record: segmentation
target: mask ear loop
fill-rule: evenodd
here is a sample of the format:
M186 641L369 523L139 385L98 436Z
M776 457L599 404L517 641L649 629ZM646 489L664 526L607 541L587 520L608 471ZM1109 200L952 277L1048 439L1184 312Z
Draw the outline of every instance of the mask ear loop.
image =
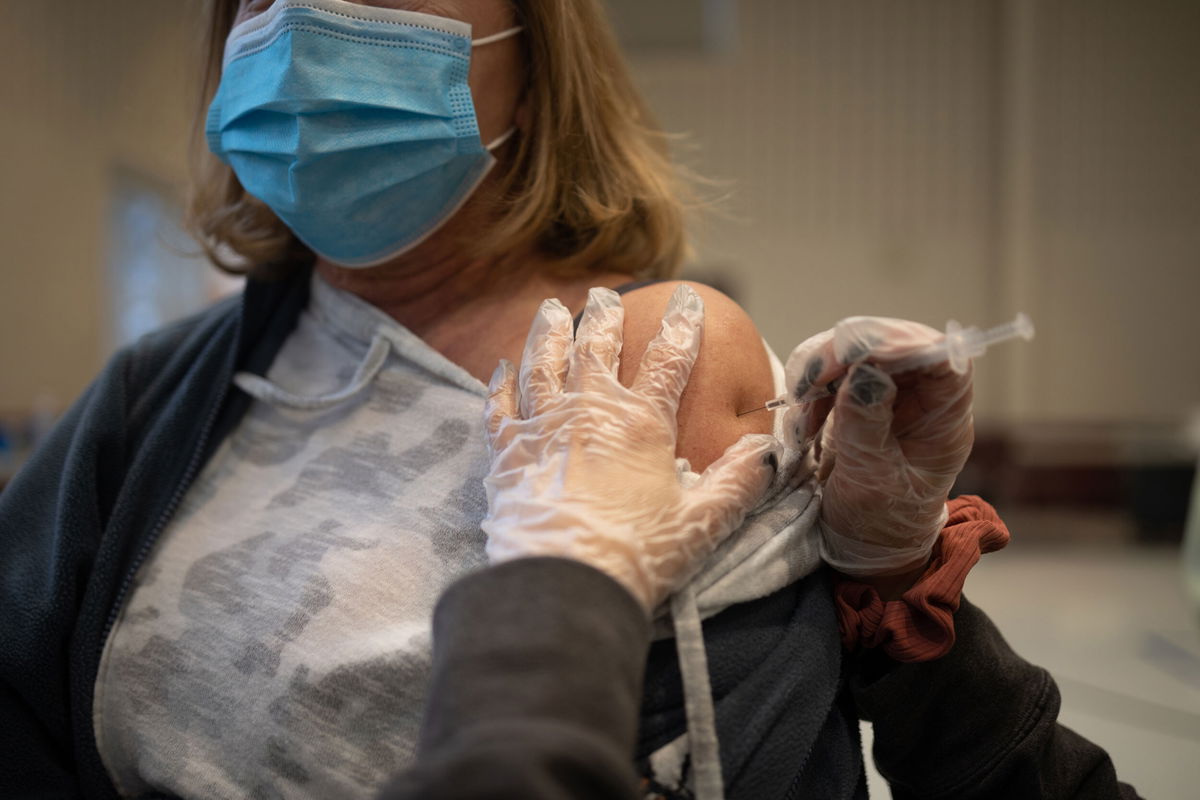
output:
M525 26L515 26L492 35L472 40L472 47L478 47L494 43L511 37L523 31Z
M517 131L517 126L514 125L490 143L484 146L489 153L500 147L515 135Z
M479 47L494 43L512 37L524 30L524 26L515 26L489 36L471 40L472 47ZM490 143L485 145L485 149L490 152L500 147L510 139L518 129L514 125Z
M472 40L472 47L478 47L494 43L512 37L524 30L524 26L516 26L486 37ZM505 144L517 131L515 124L490 143L484 146L487 151L491 152Z

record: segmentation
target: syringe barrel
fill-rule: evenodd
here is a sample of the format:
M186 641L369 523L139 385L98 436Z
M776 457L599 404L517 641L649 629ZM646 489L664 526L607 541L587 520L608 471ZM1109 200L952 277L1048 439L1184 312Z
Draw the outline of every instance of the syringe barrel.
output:
M1025 313L1021 312L1010 322L982 331L973 326L964 329L954 319L948 322L946 330L946 348L951 369L960 374L965 373L972 358L982 356L990 346L1018 338L1028 341L1034 337L1034 328L1031 320Z
M971 358L983 353L987 347L979 346L978 329L973 327L965 329L955 320L950 320L947 324L944 344L948 362L952 370L959 374L966 374Z

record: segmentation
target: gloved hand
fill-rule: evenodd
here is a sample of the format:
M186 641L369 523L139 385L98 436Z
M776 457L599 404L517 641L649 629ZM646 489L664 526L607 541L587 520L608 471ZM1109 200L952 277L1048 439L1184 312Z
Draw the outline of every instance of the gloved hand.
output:
M944 339L941 332L916 322L876 317L852 317L798 345L785 366L787 385L797 399L814 387L832 386L836 393L810 404L790 407L784 420L790 443L799 449L814 446L819 457L818 478L824 483L821 516L823 558L836 569L855 578L892 575L923 566L945 522L947 496L973 445L972 368L959 375L946 363L889 376L888 366Z
M777 467L781 444L771 435L747 435L731 446L689 489L682 488L675 460L677 406L700 347L704 316L703 301L692 289L681 285L669 301L660 332L645 351L634 385L626 389L616 378L622 341L623 307L616 292L592 288L577 336L572 340L572 316L558 300L544 301L532 324L518 375L511 363L503 360L491 380L485 414L492 465L485 482L490 510L481 526L488 536L487 551L492 563L528 556L559 556L583 561L621 582L650 612L694 575L703 561L740 523L768 487Z

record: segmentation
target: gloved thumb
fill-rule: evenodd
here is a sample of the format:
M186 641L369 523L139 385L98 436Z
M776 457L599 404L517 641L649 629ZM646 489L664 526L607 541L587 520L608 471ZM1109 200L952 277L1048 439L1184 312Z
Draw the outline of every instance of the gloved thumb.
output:
M893 411L897 388L890 376L882 370L870 364L862 363L853 366L837 393L830 438L840 464L847 467L860 466L868 468L879 460L893 462L891 453L894 443L892 427Z
M704 521L703 527L709 531L708 549L713 549L735 529L760 500L774 478L779 467L783 446L776 437L766 434L746 434L729 447L721 457L707 468L698 481L689 491L689 516Z

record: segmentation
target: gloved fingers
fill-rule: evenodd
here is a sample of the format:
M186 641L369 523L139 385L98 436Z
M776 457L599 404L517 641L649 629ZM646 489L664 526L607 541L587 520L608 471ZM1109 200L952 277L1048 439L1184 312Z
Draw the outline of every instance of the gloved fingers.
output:
M707 552L710 552L734 530L759 501L771 484L779 468L783 447L777 438L767 434L746 434L730 446L719 459L711 464L688 492L688 503L693 514L708 523L702 527L708 531Z
M799 405L789 406L784 413L783 428L785 439L789 448L797 451L804 452L813 447L815 437L821 430L834 406L835 396L829 395Z
M819 483L825 483L828 479L836 465L836 458L837 454L834 433L836 426L836 419L837 415L835 411L830 411L829 419L814 440L813 456L817 464L816 476Z
M819 387L826 386L845 374L846 366L838 361L834 346L835 329L830 329L810 337L795 348L790 355L785 366L785 384L790 395L789 400L794 403L806 397L814 386Z
M808 431L809 417L809 405L800 406L788 406L784 412L782 427L785 441L790 450L802 451L807 446L809 438Z
M925 542L938 528L938 520L948 492L969 451L969 435L925 440L898 437L895 410L906 400L893 377L874 365L862 363L853 366L841 390L826 435L832 450L829 463L822 457L821 469L825 482L822 510L822 522L846 536L861 538L885 549L896 548L896 558L909 558L903 554L913 541ZM919 376L901 376L900 383L917 380Z
M893 431L893 410L897 389L891 377L877 367L867 364L856 364L851 369L836 398L832 426L827 436L839 462L844 466L848 464L868 466L880 460L893 460L898 456Z
M605 385L611 386L616 378L622 344L624 311L620 296L611 289L599 287L590 289L580 325L575 335L566 382L566 390L572 392L585 391Z
M488 398L485 404L484 412L487 441L490 455L494 458L495 454L506 447L513 434L513 427L504 423L516 418L518 411L516 368L506 359L502 359L491 377L488 388Z
M868 361L886 368L888 364L911 356L942 341L945 334L920 323L892 318L859 316L842 319L834 328L811 337L792 351L785 368L785 379L793 403L801 400L815 387L829 387L835 391L839 380L853 364Z
M675 291L668 302L659 332L644 352L637 375L631 387L632 391L647 398L665 418L674 421L678 408L679 400L687 383L701 344L704 322L704 304L699 295L685 284L681 284Z
M961 374L954 372L947 363L928 370L910 372L893 376L898 388L898 398L895 411L897 436L901 438L937 438L941 430L970 415L973 402L973 366L969 362L967 371Z
M974 440L972 387L970 383L960 384L956 383L950 387L935 387L925 396L921 392L930 388L923 381L914 388L905 385L906 381L921 377L915 374L897 376L899 391L895 411L893 430L908 462L930 476L941 476L942 480L952 483L970 455ZM956 381L961 377L951 372L944 380Z
M836 359L845 366L869 359L873 363L887 368L888 363L907 358L943 341L944 336L942 332L918 322L884 317L858 316L844 319L835 325L833 347Z
M526 342L519 371L519 406L522 418L529 419L545 409L548 403L562 391L572 344L572 319L569 311L556 298L543 301L532 322Z

